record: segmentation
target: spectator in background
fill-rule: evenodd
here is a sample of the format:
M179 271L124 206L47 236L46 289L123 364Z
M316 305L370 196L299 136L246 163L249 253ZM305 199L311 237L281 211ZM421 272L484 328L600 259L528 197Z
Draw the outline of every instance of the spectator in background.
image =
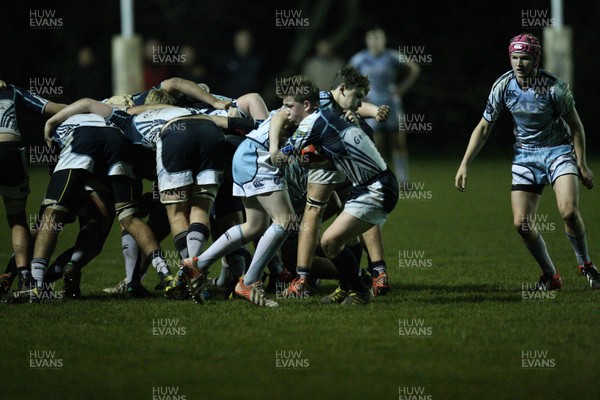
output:
M222 91L225 95L235 98L247 93L256 92L260 90L261 82L260 83L261 63L258 57L252 52L253 48L253 34L248 30L244 29L236 32L233 40L234 52L226 56L220 64L218 72L223 78L222 86Z
M146 89L153 87L172 76L169 66L161 63L160 60L161 51L165 51L165 48L158 39L152 38L147 40L144 46L144 85Z
M182 60L182 65L178 69L175 76L198 83L206 81L207 76L205 66L197 62L197 53L194 47L189 45L181 47L179 52Z
M311 80L318 86L320 90L330 90L335 75L345 64L343 60L333 52L333 46L328 40L324 39L318 41L315 47L316 55L306 61L303 68L303 74Z
M379 106L384 104L391 106L391 116L384 122L377 122L371 119L366 121L374 131L375 143L379 151L385 154L385 150L390 149L394 168L401 189L404 189L409 181L408 154L406 132L400 129L400 121L403 117L402 97L416 81L420 72L420 67L412 61L400 62L399 51L386 48L386 34L380 27L375 27L366 32L365 40L367 48L356 54L350 59L349 64L353 66L363 75L368 77L371 84L371 89L365 100ZM406 73L402 79L400 77L405 69Z
M65 93L69 101L74 101L80 98L87 97L98 99L109 97L111 93L111 88L107 73L98 65L95 52L90 46L83 46L78 50L77 57L77 65L65 78Z

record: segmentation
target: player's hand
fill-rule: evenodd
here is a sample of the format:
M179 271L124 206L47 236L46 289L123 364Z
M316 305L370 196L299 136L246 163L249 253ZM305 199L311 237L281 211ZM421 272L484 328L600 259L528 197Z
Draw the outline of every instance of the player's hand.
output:
M44 140L48 147L52 147L52 138L56 125L52 120L52 118L51 118L46 121L46 123L44 127Z
M236 107L229 107L227 113L228 117L242 117L240 113L238 108Z
M6 89L6 83L2 80L0 80L0 90Z
M581 180L583 185L588 189L592 189L594 186L593 177L593 173L591 169L586 165L585 166L581 166L577 169L579 169L579 177Z
M229 109L230 106L231 108L231 101L227 101L219 99L216 99L216 100L213 105L214 108L217 109L221 110L225 110Z
M467 181L467 167L461 165L458 170L455 179L455 186L459 191L464 192L466 191Z
M389 118L391 111L390 107L387 105L382 105L378 107L377 114L375 118L377 122L381 122L385 121Z
M344 118L349 122L354 124L358 124L358 118L354 112L349 110L345 110L344 113Z

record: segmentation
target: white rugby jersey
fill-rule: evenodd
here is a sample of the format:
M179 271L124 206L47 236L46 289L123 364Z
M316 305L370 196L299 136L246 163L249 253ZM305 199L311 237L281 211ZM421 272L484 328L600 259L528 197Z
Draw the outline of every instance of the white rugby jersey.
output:
M254 141L260 144L269 149L269 132L270 124L272 117L280 110L272 110L269 115L269 117L262 122L258 127L246 135L246 138Z
M347 122L339 111L331 109L318 109L302 121L293 136L286 141L286 145L282 151L288 153L300 154L301 149L311 144L318 148L320 154L330 158L337 169L345 174L354 186L368 184L372 180L387 169L387 165L377 150L373 142L364 131L354 124Z
M53 141L61 148L68 146L72 139L71 133L77 128L85 126L100 127L111 127L116 129L115 125L105 120L102 116L91 113L86 114L77 114L70 117L61 123L55 130L53 137Z
M8 85L6 89L0 90L0 133L10 133L20 138L21 136L18 126L17 119L17 111L24 108L30 111L36 112L42 114L48 101L48 100L28 91L13 85Z
M112 113L106 120L113 123L121 129L126 137L134 144L141 145L153 151L156 151L156 142L161 131L165 124L174 119L181 117L199 114L198 109L174 107L169 107L148 111L132 116L123 111L119 110L115 108Z

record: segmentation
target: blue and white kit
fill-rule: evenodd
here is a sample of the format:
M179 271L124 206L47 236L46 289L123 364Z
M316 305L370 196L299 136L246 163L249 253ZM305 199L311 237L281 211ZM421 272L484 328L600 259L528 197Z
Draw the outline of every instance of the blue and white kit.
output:
M495 82L489 95L483 117L487 122L494 123L504 108L511 112L514 125L513 131L516 141L512 169L512 186L518 189L528 185L542 185L553 183L559 176L569 174L578 174L577 162L573 148L570 130L564 119L576 106L568 84L543 70L538 70L536 77L528 80L529 86L524 90L518 84L515 74L512 70L503 75Z

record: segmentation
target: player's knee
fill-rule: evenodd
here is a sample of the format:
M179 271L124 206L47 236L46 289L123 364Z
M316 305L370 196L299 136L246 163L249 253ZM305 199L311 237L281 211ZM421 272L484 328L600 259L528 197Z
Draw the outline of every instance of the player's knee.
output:
M115 205L115 209L116 215L119 221L122 225L126 227L132 219L139 211L137 204L130 202L125 203L119 203Z
M333 239L325 237L324 236L321 240L321 246L326 256L327 257L331 259L334 258L341 252L342 248L337 241L333 240Z
M578 220L579 216L579 213L576 207L572 206L569 206L564 208L560 210L560 214L562 219L566 224L570 224L574 223Z

